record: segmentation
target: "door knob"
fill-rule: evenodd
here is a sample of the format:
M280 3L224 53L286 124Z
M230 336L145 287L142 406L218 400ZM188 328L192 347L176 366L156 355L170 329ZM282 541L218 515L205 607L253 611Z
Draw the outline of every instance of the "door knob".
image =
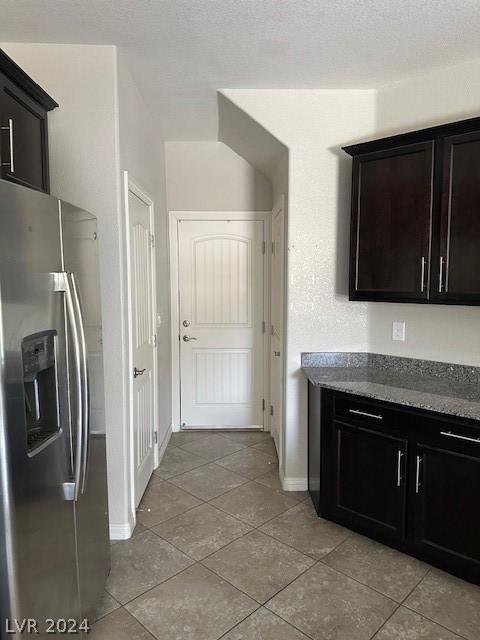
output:
M184 327L186 327L190 326L190 321L186 320L184 320L182 324L183 324Z
M188 342L192 340L197 340L197 338L192 336L184 335L183 337L183 341L186 342Z
M136 369L138 368L134 367L134 378L138 377L139 376L143 375L146 370L146 368L140 369Z

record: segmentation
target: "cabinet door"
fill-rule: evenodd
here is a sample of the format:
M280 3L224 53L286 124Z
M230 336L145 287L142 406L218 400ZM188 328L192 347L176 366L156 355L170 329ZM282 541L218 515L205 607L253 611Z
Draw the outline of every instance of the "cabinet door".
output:
M480 451L478 457L442 446L432 446L425 444L419 444L416 452L412 485L415 496L415 520L414 543L425 558L433 562L441 562L443 566L457 571L478 581L480 574ZM480 443L473 445L480 450Z
M338 521L388 541L402 540L405 536L406 492L405 471L407 467L407 440L366 428L335 421L334 425L336 449L334 515Z
M1 178L26 186L48 192L49 187L48 180L47 120L46 112L32 100L20 89L5 79L2 83L0 95L0 123L2 127L1 148Z
M426 300L428 296L432 202L433 158L433 141L418 144L414 144L386 151L369 153L355 157L353 168L352 221L350 281L350 298L361 300L406 300L419 301Z
M444 138L443 144L443 159L440 252L434 271L432 280L434 297L440 301L475 303L480 305L480 132Z

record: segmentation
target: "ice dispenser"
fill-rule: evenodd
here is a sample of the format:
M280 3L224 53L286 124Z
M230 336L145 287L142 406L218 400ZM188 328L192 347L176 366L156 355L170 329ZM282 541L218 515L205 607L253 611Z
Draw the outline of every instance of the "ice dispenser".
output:
M23 377L27 436L27 449L29 453L33 453L60 429L56 353L56 340L57 332L52 329L25 337L22 342Z

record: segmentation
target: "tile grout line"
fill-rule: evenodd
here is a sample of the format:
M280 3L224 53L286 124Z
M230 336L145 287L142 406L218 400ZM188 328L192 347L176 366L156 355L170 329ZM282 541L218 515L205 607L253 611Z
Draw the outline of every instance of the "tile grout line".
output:
M374 640L375 636L383 629L388 622L393 616L400 608L402 604L394 603L398 605L382 624L378 627L376 631L371 635L369 640Z
M431 571L431 568L427 568L427 569L425 573L422 577L414 586L408 593L405 597L401 602L403 606L405 602L408 598L413 592L423 581Z
M409 605L402 604L400 605L410 612L420 616L424 618L430 622L455 635L462 640L470 640L465 636L464 636L458 632L451 629L447 627L443 624L439 622L425 614L408 606Z
M310 635L303 631L302 631L292 623L287 621L283 618L263 605L259 607L240 622L223 634L218 640L221 640L226 637L229 633L233 631L241 624L256 613L261 609L265 609L269 613L279 618L279 619L290 627L291 627L310 640L314 640Z
M251 612L241 620L233 626L216 638L213 640L223 640L221 639L226 637L225 636L231 632L246 620L261 609L263 605L259 605L258 607Z
M343 576L352 580L358 584L371 590L389 600L396 605L401 606L401 603L400 603L390 596L380 591L376 588L363 582L356 578L335 567L329 565L321 559L318 561L324 566L338 573Z
M262 606L258 601L231 583L227 580L223 578L207 567L203 566L200 561L196 561L192 564L185 568L141 594L130 600L124 605L122 605L126 610L131 615L144 626L134 614L126 608L126 605L130 604L140 597L143 597L157 587L180 575L198 564L207 571L217 578L219 578L225 582L231 587L252 601L257 606L241 620L219 637L220 638L224 635L232 630L236 626L242 622ZM153 633L149 631L150 634L157 638Z
M168 481L172 479L188 473L195 470L205 466L209 464L217 464L221 468L232 473L240 476L249 480L254 481L254 479L244 475L237 471L233 471L222 465L218 464L218 461L223 460L235 454L250 448L253 448L253 446L247 446L235 452L209 461L199 456L197 456L201 459L205 461L197 466L165 478L162 477L154 471L152 475L164 481ZM271 461L272 467L278 467L278 460L275 462ZM260 451L258 452L273 459L273 456ZM267 471L267 472L260 474L256 477L258 477L265 475L271 471ZM158 468L159 469L161 465L161 462ZM195 453L190 455L196 455ZM180 447L174 447L177 448L182 448Z

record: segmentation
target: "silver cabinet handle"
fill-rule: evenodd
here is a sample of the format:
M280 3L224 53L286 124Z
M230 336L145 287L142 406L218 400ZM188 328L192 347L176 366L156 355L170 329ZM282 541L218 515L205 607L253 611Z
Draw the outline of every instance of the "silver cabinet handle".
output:
M405 454L400 450L398 450L397 455L397 487L400 487L403 479L401 473L402 463L402 459Z
M192 341L193 340L197 340L197 338L192 336L184 335L183 337L183 341L186 342Z
M443 436L470 442L480 445L480 437L477 438L465 436L459 434L453 433L450 431L446 432L442 431L439 433Z
M355 409L349 409L349 413L366 417L372 418L378 420L383 420L383 416L379 414L374 414Z
M425 289L425 280L426 264L426 260L424 256L422 256L421 259L421 292L423 293Z
M438 290L440 294L441 293L443 289L443 273L444 269L443 268L444 264L444 260L443 256L440 256L439 265L439 286Z
M416 479L415 486L416 494L418 494L420 490L421 485L420 476L420 467L423 461L422 457L418 455L416 457Z
M83 423L82 428L83 445L82 446L82 469L81 494L85 493L87 482L89 454L90 427L89 410L89 380L87 360L87 354L85 330L85 326L79 292L76 280L75 272L69 274L71 280L72 286L73 299L76 310L76 314L78 326L78 331L81 353L81 376L82 398L83 409L82 414Z
M8 126L0 127L0 131L9 131L10 157L10 161L6 163L2 163L2 166L10 166L10 173L14 173L15 169L14 168L14 128L13 119L9 118L8 122Z
M138 378L136 377L141 376L145 373L146 369L147 368L140 369L136 369L138 368L134 367L134 378Z

